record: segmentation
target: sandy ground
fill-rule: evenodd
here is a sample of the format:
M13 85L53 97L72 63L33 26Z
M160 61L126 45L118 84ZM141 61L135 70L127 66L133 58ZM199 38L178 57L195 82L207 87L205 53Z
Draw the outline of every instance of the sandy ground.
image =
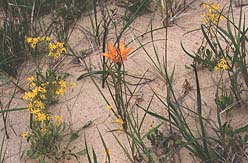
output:
M111 123L115 118L107 108L107 104L102 97L90 78L86 78L79 81L75 79L87 70L83 64L73 64L70 57L66 57L62 63L62 70L71 74L68 80L76 80L76 88L71 92L69 90L57 105L51 107L51 111L62 116L64 121L69 122L74 129L80 128L90 121L93 123L87 128L82 130L80 138L76 142L77 149L84 149L84 135L86 136L87 142L89 147L94 147L100 163L104 162L105 158L105 152L96 128L100 130L108 147L111 151L111 162L116 163L127 163L129 162L121 148L114 139L113 135L108 131L111 129L117 129L118 125ZM193 88L183 100L183 102L195 109L195 90L196 90L193 72L184 66L191 64L192 59L185 54L182 49L180 43L182 41L185 48L191 51L199 47L199 40L202 36L198 31L185 36L183 35L188 31L199 28L201 23L201 15L202 9L199 1L196 1L182 14L168 30L168 68L170 72L175 65L175 71L174 88L178 96L182 96L184 89L182 86L186 78ZM154 80L141 86L136 93L132 102L133 104L138 102L142 106L146 107L153 93L151 89L155 90L161 95L166 96L166 92L164 83L158 76L154 68L150 65L150 61L142 49L131 55L125 63L126 69L130 74L141 76L147 71L145 77ZM29 123L27 110L21 112L10 112L8 120L8 129L10 137L7 142L7 152L6 163L31 162L33 161L20 160L21 152L28 144L20 138L20 134L27 129ZM210 72L207 70L200 70L199 74L202 91L202 96L204 103L204 114L214 119L215 108L214 99L216 80L217 73ZM161 27L161 23L158 15L147 14L138 18L132 26L134 30L129 30L124 37L125 41L129 42L136 36L140 35L149 29L148 24L153 17L153 28ZM70 45L75 51L79 51L83 49L88 49L90 44L89 40L80 29L80 25L86 27L89 21L88 18L81 18L72 34L70 41ZM246 119L248 118L247 109L230 112L229 115L223 115L223 119L232 120L232 124L236 127L243 125L247 123ZM88 66L91 65L91 69L99 69L100 63L99 52L95 51L88 57L85 60ZM25 77L33 72L29 70L35 65L31 60L24 67L21 73L21 85L25 86L26 82ZM156 99L152 104L151 109L162 115L166 115L164 108ZM182 150L180 155L182 163L190 163L194 161L188 151ZM148 117L142 130L142 133L147 133L153 120L158 125L158 120ZM1 93L8 96L14 86L8 83L1 87ZM162 58L164 51L164 41L156 42L156 46L159 54ZM127 142L125 133L116 133L117 137L129 148ZM21 99L17 99L12 103L11 108L25 106ZM159 39L165 37L165 31L161 30L154 33L154 38ZM149 33L140 39L143 44L151 40ZM145 48L149 52L151 56L155 57L152 46L148 44ZM132 110L140 115L145 114L136 107ZM136 41L129 45L135 49L140 44ZM107 89L101 89L109 100L110 98ZM83 163L87 163L86 156L82 156L79 160ZM196 124L193 120L189 120L192 128L196 128ZM236 18L238 15L238 8L234 8ZM226 0L215 1L223 5ZM19 98L24 94L19 89ZM68 160L67 162L73 163L76 160ZM95 81L100 85L100 80ZM3 135L3 129L0 134ZM8 99L2 98L3 101ZM132 78L128 80L134 81ZM3 124L0 124L1 129Z

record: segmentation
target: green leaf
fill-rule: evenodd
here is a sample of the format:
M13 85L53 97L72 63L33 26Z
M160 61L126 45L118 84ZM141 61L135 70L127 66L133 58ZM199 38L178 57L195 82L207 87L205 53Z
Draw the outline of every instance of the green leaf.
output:
M80 80L86 77L89 77L93 75L100 74L101 74L101 75L105 73L104 71L90 71L92 72L88 72L81 75L76 79L79 80Z
M239 134L244 132L248 132L248 124L235 130L234 131L235 134Z
M71 142L72 142L78 138L79 136L78 132L74 132L71 134L70 141Z

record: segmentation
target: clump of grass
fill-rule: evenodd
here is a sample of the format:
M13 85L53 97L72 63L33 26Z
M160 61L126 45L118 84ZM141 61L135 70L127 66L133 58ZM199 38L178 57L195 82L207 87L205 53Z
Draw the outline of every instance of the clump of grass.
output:
M27 156L30 158L39 162L56 162L64 160L73 157L79 162L79 156L84 153L82 152L84 151L77 151L73 145L72 144L79 136L79 131L81 130L76 131L72 131L68 125L64 121L62 124L62 120L60 116L55 116L53 117L49 116L49 120L45 120L41 122L33 122L33 129L30 130L22 133L22 137L26 139L29 144L30 142L30 147L26 152Z
M43 34L44 35L55 35L59 40L68 41L70 34L69 28L71 24L75 22L80 18L81 14L87 12L93 8L91 1L87 0L83 1L79 0L61 1L56 0L48 1L37 1L27 0L19 1L5 0L1 0L0 5L1 13L3 17L3 22L1 22L0 31L0 61L0 70L4 72L13 77L17 78L18 74L18 69L23 62L27 59L25 41L24 37L31 35L35 36ZM48 25L43 22L44 16L50 14L52 18L52 22Z
M203 43L195 55L190 54L184 49L186 53L194 59L197 64L209 68L210 70L219 71L222 75L227 74L230 85L230 90L232 94L228 93L229 98L224 99L230 99L228 103L235 100L238 105L245 104L246 94L244 90L248 88L248 77L246 56L246 44L247 40L245 34L246 36L246 28L244 14L241 6L240 11L238 22L235 22L233 16L232 3L229 4L227 16L222 15L219 5L215 4L205 4L208 12L203 15L204 22L201 26L201 31L204 37L201 43ZM226 27L221 26L218 22L226 20ZM223 95L226 90L221 90ZM223 81L222 77L218 80Z
M152 62L157 69L160 75L161 73L164 78L167 86L167 94L165 99L160 94L155 93L156 96L165 107L168 113L169 117L162 116L154 112L151 112L144 109L147 113L165 122L169 123L171 131L175 130L179 132L183 139L176 141L179 146L187 148L193 155L199 159L204 162L219 162L235 160L240 161L246 157L243 152L246 141L247 135L240 137L241 129L244 133L248 130L247 125L236 129L232 129L229 123L221 121L220 108L220 103L218 103L216 107L217 113L217 122L207 119L203 116L202 107L202 103L201 92L197 69L198 58L194 56L194 61L192 65L191 65L195 75L196 87L197 87L196 92L196 101L197 107L195 111L187 106L184 106L178 102L173 87L174 69L171 76L168 74L168 70L165 64L158 59L158 64L152 60ZM189 112L193 114L199 125L199 133L196 135L191 128L187 120L185 115L184 110ZM228 71L229 69L228 63L224 58L215 64L215 70ZM222 106L230 103L231 99L227 94L222 94L226 101L222 101ZM214 16L214 19L208 19L208 26L214 26L218 28L218 23L216 26L216 20ZM207 38L207 45L214 39L206 37L206 33L203 32L205 37ZM214 134L209 135L209 130L212 130ZM210 47L212 48L215 46L211 43ZM217 42L216 46L220 46L219 42ZM221 15L217 14L219 20ZM161 72L161 66L164 69ZM222 32L224 31L223 27L221 31ZM219 84L216 88L219 89ZM147 53L148 57L149 55L148 51ZM207 125L212 127L206 127ZM213 14L210 18L212 18Z
M98 132L100 136L101 141L105 151L105 155L104 162L109 163L111 162L111 150L107 148L107 146L103 137L101 133L97 127ZM88 147L86 137L85 138L85 148L87 156L87 159L89 163L98 163L97 156L93 147L92 148L92 152L93 160L90 155L90 151Z
M80 153L75 151L75 147L71 146L71 143L79 137L79 131L72 131L68 125L64 121L62 124L62 118L58 115L53 116L48 107L58 101L60 96L65 94L65 92L68 88L68 84L73 89L75 85L74 81L69 84L65 81L66 75L58 75L56 71L49 65L48 68L44 74L41 67L38 67L35 76L31 76L27 79L29 82L27 91L24 94L23 99L27 103L27 107L30 113L30 129L22 133L22 137L26 139L29 144L30 142L30 148L27 152L27 156L32 159L37 160L40 162L45 162L48 160L55 162L65 159L69 157L75 157L78 162L79 162L78 158ZM40 49L39 44L45 42L47 51L47 56L52 58L52 60L56 60L67 51L67 50L63 43L58 41L53 41L49 36L45 36L41 37L27 37L26 41L33 50Z

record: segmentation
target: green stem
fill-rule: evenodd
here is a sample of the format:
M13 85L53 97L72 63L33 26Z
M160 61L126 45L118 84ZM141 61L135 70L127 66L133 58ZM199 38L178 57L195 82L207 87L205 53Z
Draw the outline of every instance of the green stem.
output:
M204 148L206 152L206 156L207 158L211 158L211 155L210 157L208 148L207 141L205 130L205 129L203 121L202 113L201 100L201 95L199 82L198 77L198 75L195 63L193 63L193 67L195 74L196 81L197 91L197 110L199 117L200 126L202 137L203 138L202 141Z

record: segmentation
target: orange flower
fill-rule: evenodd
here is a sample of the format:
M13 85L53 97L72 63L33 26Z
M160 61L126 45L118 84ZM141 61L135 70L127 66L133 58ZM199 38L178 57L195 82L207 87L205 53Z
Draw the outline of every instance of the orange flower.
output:
M106 53L103 53L102 55L110 59L111 60L112 60L116 63L121 63L122 61L126 61L127 59L127 54L133 49L129 48L126 48L125 50L125 46L124 42L120 42L119 45L119 49L116 48L112 45L114 44L108 43L108 51L110 52Z

